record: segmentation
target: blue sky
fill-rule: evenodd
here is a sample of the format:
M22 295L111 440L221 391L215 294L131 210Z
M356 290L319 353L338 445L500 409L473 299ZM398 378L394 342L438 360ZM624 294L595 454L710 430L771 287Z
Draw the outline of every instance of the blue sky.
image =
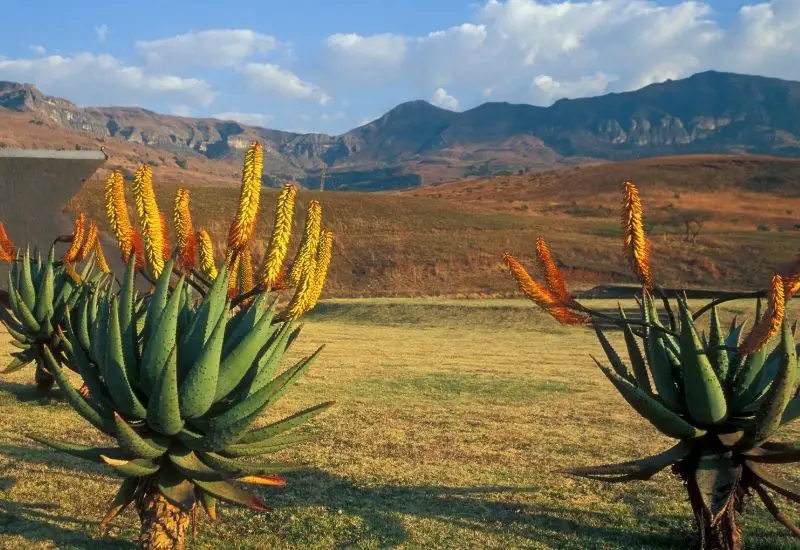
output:
M348 0L240 1L225 9L218 2L212 10L197 1L47 1L9 3L4 6L0 29L0 79L31 82L49 94L61 96L83 105L137 105L161 112L197 116L217 116L284 130L340 133L376 117L400 102L421 98L453 110L466 110L488 100L548 104L561 97L580 97L630 89L712 68L800 80L800 0L729 1L635 0L565 1L505 0Z

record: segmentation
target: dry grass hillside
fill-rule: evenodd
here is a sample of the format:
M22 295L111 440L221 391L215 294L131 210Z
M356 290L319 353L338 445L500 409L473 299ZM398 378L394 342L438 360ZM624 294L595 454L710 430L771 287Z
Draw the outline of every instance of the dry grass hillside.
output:
M349 193L300 191L300 213L311 198L319 198L323 204L325 222L336 234L336 247L326 294L330 296L443 296L508 295L516 292L501 262L502 253L510 251L532 266L535 236L545 235L565 269L573 288L631 280L620 254L620 233L617 215L621 180L628 177L640 186L653 247L653 264L658 281L670 286L764 287L772 273L797 260L800 240L800 161L753 157L687 157L609 164L530 175L469 181L427 187L404 193ZM197 226L209 230L216 239L223 239L236 206L237 188L204 186L192 189L192 208ZM74 211L80 208L105 224L101 181L90 181L69 206ZM169 212L176 187L155 168L156 191L161 208ZM682 216L708 218L693 243L686 241ZM275 191L264 189L261 220L273 219ZM260 256L269 229L264 221L259 228L255 253ZM294 221L297 234L302 229L303 217Z

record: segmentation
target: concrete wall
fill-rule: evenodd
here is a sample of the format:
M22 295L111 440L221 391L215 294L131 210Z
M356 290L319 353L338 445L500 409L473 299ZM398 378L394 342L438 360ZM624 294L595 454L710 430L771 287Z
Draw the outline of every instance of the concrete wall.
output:
M38 246L43 252L48 250L54 238L59 235L72 233L72 218L64 213L65 204L78 192L84 181L91 177L105 161L105 155L100 151L72 151L0 149L0 217L10 238L17 247ZM6 288L5 270L1 269L0 288ZM107 256L118 256L106 246Z

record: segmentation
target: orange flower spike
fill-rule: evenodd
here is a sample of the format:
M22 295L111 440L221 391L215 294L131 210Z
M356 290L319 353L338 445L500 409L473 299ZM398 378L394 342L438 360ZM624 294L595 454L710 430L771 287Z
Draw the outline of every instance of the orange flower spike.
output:
M559 300L565 304L569 304L573 303L573 299L567 290L565 281L560 271L554 262L551 251L544 238L538 237L536 243L536 253L538 261L544 272L548 288Z
M636 186L629 181L624 181L624 196L621 214L621 220L624 237L624 253L630 264L632 270L646 290L652 290L652 278L649 261L650 251L650 246L647 240L644 229L642 204Z
M198 244L199 260L199 265L201 273L207 278L213 281L217 277L218 273L214 259L214 254L213 245L210 236L204 229L196 233L196 236Z
M131 235L131 246L127 256L123 256L123 260L127 263L131 252L135 255L136 267L140 269L144 268L144 245L140 234L134 230Z
M2 222L0 222L0 261L11 262L14 258L16 254L15 248L8 236Z
M83 213L80 213L74 224L71 244L70 246L63 256L63 261L67 263L75 262L83 243L85 230L85 217Z
M100 240L98 235L95 239L94 250L98 265L101 271L106 274L111 273L111 269L106 260Z
M85 260L94 248L98 240L98 226L93 220L89 220L88 226L84 232L83 241L75 258L75 261L81 261Z
M764 347L779 331L785 316L785 304L784 281L780 275L776 275L772 278L769 296L769 300L767 310L763 319L758 323L754 327L741 344L740 349L742 353L750 354L758 351Z
M166 216L162 213L160 213L160 222L162 230L162 247L164 262L168 261L172 254L172 249L169 242L168 237L168 224Z
M518 260L506 252L503 259L520 288L525 295L544 310L563 324L583 324L589 321L589 317L584 314L572 311L554 295L547 289L543 287L532 278L518 261Z

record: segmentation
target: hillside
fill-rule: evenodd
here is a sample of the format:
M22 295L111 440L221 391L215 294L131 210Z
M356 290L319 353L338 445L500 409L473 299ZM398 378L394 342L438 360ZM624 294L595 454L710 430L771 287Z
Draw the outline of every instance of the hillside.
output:
M500 259L505 251L512 252L533 268L535 238L546 235L574 290L601 283L633 281L620 253L619 205L621 180L628 176L641 186L648 232L653 242L653 266L657 279L666 286L763 287L774 272L797 260L800 231L800 160L748 157L704 157L643 160L511 177L498 177L422 188L411 192L389 193L301 192L298 200L301 213L311 198L322 200L324 223L335 233L335 251L325 296L516 296L516 290ZM238 189L203 186L192 190L192 210L197 227L206 229L220 242L237 205ZM106 226L100 181L93 181L70 203L70 210L83 210ZM176 185L164 182L157 168L154 172L159 205L168 210ZM263 191L261 220L273 219L275 190ZM254 254L261 257L269 228L262 222L257 230ZM703 223L696 238L685 240L684 217ZM295 219L296 247L303 220Z
M105 107L81 108L63 99L47 96L33 86L0 81L0 128L12 113L24 113L33 124L78 131L100 141L110 139L143 145L163 156L180 158L182 163L202 159L233 167L249 141L256 138L265 144L265 171L280 178L297 178L316 188L319 171L326 165L331 169L327 189L375 190L414 187L424 183L458 179L467 175L538 170L593 162L679 154L738 153L800 156L800 83L778 79L709 71L683 79L655 84L634 91L573 100L561 99L549 107L489 102L458 114L421 101L404 102L372 122L337 136L293 133L254 127L235 122L161 115L141 108ZM34 138L21 127L14 137L24 146Z

